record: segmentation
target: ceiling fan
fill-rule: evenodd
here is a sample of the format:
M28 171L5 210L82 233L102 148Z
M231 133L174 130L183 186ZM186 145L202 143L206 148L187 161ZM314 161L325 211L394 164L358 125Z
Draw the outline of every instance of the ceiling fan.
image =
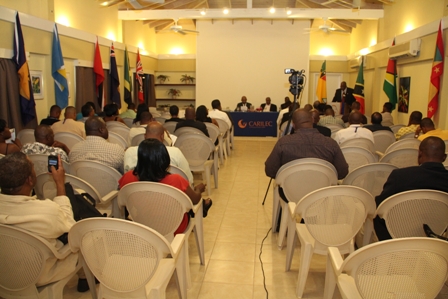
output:
M183 27L182 26L177 24L178 20L174 20L174 25L170 26L167 30L157 31L160 32L171 32L178 33L184 35L185 35L188 33L199 33L198 31L194 30L187 29L183 29Z
M323 18L324 23L317 28L305 28L305 30L308 30L308 34L311 31L322 31L326 33L335 32L349 33L351 32L341 29L335 28L333 24L330 26L331 25L327 25L327 18Z

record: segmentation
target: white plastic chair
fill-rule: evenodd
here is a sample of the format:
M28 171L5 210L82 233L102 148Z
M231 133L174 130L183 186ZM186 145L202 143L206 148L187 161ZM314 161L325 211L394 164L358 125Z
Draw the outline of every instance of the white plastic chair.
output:
M188 181L189 181L189 179L187 175L183 170L178 167L174 165L172 165L170 164L169 172L172 174L176 174L180 175L185 179Z
M131 146L138 146L145 138L145 133L141 133L137 135L132 138L131 142Z
M391 129L394 134L398 134L396 133L398 132L400 128L407 126L403 124L396 124L398 125L394 125L390 126Z
M128 144L126 140L120 135L112 131L109 131L108 138L109 136L108 140L110 143L117 144L120 146L125 150L128 146Z
M413 139L415 138L415 134L414 132L410 132L410 133L405 134L401 136L399 140L406 139Z
M282 208L282 213L279 233L278 238L278 244L279 248L282 248L289 222L294 221L289 216L287 205L285 201L280 198L279 191L280 186L288 201L296 203L304 196L309 193L320 188L337 184L337 173L333 165L324 160L320 161L315 161L321 159L310 158L305 159L300 159L292 161L282 166L277 173L275 180L274 198L274 207L273 212L277 213L279 203Z
M155 120L163 125L165 123L166 119L167 118L161 117L155 117Z
M126 141L128 140L130 128L124 125L123 126L121 122L120 124L122 125L116 125L108 127L109 134L111 132L112 132L119 135ZM110 123L109 121L108 123Z
M373 163L378 162L377 158L373 153L366 149L361 147L349 146L351 147L341 147L341 150L347 163L349 166L349 173L359 167L362 166Z
M176 130L175 129L174 135L179 137L180 136L183 134L196 134L205 135L201 130L191 127L182 127Z
M122 123L123 122L115 121L107 121L106 123L105 121L107 129L110 130L113 128L117 127L121 127L126 129L127 127L127 125Z
M175 129L177 124L177 122L171 121L169 122L167 122L163 123L163 127L171 134L174 134Z
M35 142L34 129L22 129L19 133L18 131L17 137L23 145L27 144L28 143L33 143Z
M379 162L392 164L398 167L399 168L403 168L413 166L418 166L418 149L412 148L401 148L403 149L398 149L387 153L381 158Z
M435 298L442 288L447 279L448 247L448 242L430 238L404 238L384 241L371 244L351 253L344 261L338 248L330 247L328 252L324 295L323 299L332 299L336 283L343 299L349 299L406 298Z
M376 215L385 220L388 231L392 238L421 237L426 237L422 226L424 223L429 225L432 230L437 234L442 234L448 226L448 193L434 190L411 190L393 195L382 202L377 208Z
M343 147L361 147L366 149L373 153L375 153L375 146L373 142L369 139L365 138L353 138L345 141L341 144L340 145L341 149Z
M227 151L224 144L223 143L222 135L218 127L212 123L204 123L206 126L210 136L211 141L215 144L215 141L218 140L218 144L215 148L215 153L213 154L217 154L219 156L221 164L222 164L227 157Z
M130 128L134 125L133 124L134 119L132 118L123 118L124 121L127 127Z
M182 268L185 269L185 280L182 281L187 289L191 284L188 248L188 241L190 233L194 231L198 251L201 264L205 265L205 259L202 206L203 204L202 199L198 204L194 205L185 193L174 187L160 183L150 182L138 182L125 185L119 192L118 199L118 204L120 208L127 207L130 216L134 221L142 224L155 230L164 236L170 243L174 237L174 233L178 228L184 218L184 214L191 210L195 213L195 217L190 218L188 226L183 233L186 237L185 255L184 260L178 262L183 263Z
M36 175L38 175L44 173L48 173L48 156L50 155L42 154L29 154L28 157L33 163L34 164L34 168ZM66 174L70 174L70 164L68 163L64 160L62 160L63 166L64 169Z
M340 131L338 130L345 128L342 125L338 124L327 124L324 126L330 129L332 133L335 132Z
M391 132L386 130L381 130L373 132L374 142L374 147L376 152L385 153L386 149L392 144L396 141L394 133Z
M116 198L118 194L118 181L122 176L117 170L113 168L103 164L99 162L88 160L79 160L70 164L70 173L90 183L98 192L102 197L106 197L112 204L111 208L112 214L115 218L119 216L119 212Z
M419 149L419 148L421 141L417 139L413 138L411 139L407 138L405 139L401 139L397 141L392 144L386 149L385 154L390 152L394 150L405 148L412 148Z
M354 251L354 244L353 239L364 223L367 217L373 218L375 211L375 202L372 195L364 189L353 186L332 186L317 190L308 194L300 200L297 204L292 202L288 203L288 211L293 219L299 218L304 220L304 225L295 221L290 222L289 229L287 247L286 270L289 271L291 265L296 239L296 232L301 244L301 257L298 282L297 285L297 297L302 299L313 253L323 255L327 255L327 247L337 247L343 255Z
M289 134L293 127L293 124L291 120L290 127L287 131L287 127L288 121L286 121L281 124L280 129L279 138L287 134Z
M182 298L186 298L186 293L179 284L182 272L176 269L176 259L183 254L181 249L184 245L185 235L179 234L171 244L159 233L143 225L137 223L119 219L103 218L92 218L78 221L69 232L69 244L73 252L79 251L84 270L89 281L93 282L95 276L100 283L98 293L98 298L165 298L166 288L175 270L178 283L178 291ZM96 299L96 293L92 292L92 297Z
M69 275L57 281L44 286L38 287L36 285L45 270L46 261L50 259L62 260L72 254L68 245L62 247L59 251L45 239L36 235L37 234L13 226L0 224L0 267L1 271L0 276L0 297L5 298L47 298L56 299L63 298L63 289L66 284L80 268L78 265Z
M225 156L223 157L227 158L226 157L231 155L231 150L230 143L232 142L231 139L232 139L231 136L230 129L228 125L224 120L220 119L215 119L217 122L219 126L219 129L221 133L222 137L222 142L224 151L223 152Z
M80 136L76 134L68 132L60 132L55 134L54 135L54 140L58 141L65 144L69 149L72 149L74 145L81 141L85 140Z
M213 172L215 188L218 188L218 163L217 156L213 155L215 147L211 140L202 133L200 134L183 134L178 137L174 145L181 150L189 164L191 171L197 171L201 172L207 184L207 194L211 195L211 183L210 176Z

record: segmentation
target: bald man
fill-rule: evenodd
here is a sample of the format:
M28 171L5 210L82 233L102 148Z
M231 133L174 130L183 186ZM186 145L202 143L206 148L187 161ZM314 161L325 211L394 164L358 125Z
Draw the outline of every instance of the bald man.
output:
M65 110L65 111L64 115L65 119L61 121L55 122L51 127L55 135L56 134L60 132L67 132L76 134L84 138L86 137L86 131L85 133L84 123L76 121L76 111L75 107L71 106L68 106Z
M85 123L85 130L87 135L86 140L79 142L72 147L69 156L71 163L81 160L90 160L102 163L115 169L121 173L123 173L123 169L124 149L117 144L111 143L107 140L109 136L105 121L97 116L94 116L87 119Z
M419 166L403 168L392 171L384 185L382 193L375 198L377 207L387 198L398 193L411 190L424 189L430 189L448 192L448 173L443 164L446 158L444 141L438 137L426 137L421 143L419 147L418 162ZM375 230L379 240L392 239L387 229L385 221L377 216L374 220Z
M185 121L177 123L175 130L176 130L183 127L192 127L197 129L201 131L208 137L210 137L206 126L203 122L197 121L195 120L196 116L195 108L191 107L187 107L185 111ZM174 135L176 135L175 132Z
M35 154L56 155L60 155L61 159L69 163L69 159L68 155L70 152L69 148L64 144L60 142L54 140L54 135L53 131L50 126L46 125L39 125L35 130L34 134L35 138L35 143L28 143L23 146L21 150L25 155Z
M317 129L313 128L313 121L311 113L303 109L297 109L293 114L292 120L295 133L280 138L265 163L265 172L268 177L275 178L277 172L282 165L294 160L304 158L317 158L325 160L333 164L337 170L339 179L344 178L348 172L348 165L342 153L340 148L334 140L319 133Z
M190 183L193 183L193 176L190 169L189 164L182 152L176 147L172 146L168 146L166 147L170 157L170 164L180 168L184 171L187 176ZM158 122L154 121L149 123L146 128L145 135L145 139L152 138L156 139L163 143L164 139L164 129L162 125ZM124 171L126 172L135 168L138 158L138 146L134 146L128 148L125 153L124 158Z
M340 146L344 141L355 138L365 138L371 140L374 144L373 132L363 127L362 126L363 116L359 111L355 111L349 114L349 127L340 130L335 133L334 139Z

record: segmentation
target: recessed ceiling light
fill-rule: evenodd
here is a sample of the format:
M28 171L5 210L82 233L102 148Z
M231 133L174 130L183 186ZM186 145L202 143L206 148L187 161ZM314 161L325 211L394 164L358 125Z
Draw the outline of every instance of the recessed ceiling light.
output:
M104 1L106 2L103 2L99 5L103 6L107 6L108 5L108 1Z
M269 13L273 13L271 14L275 13L275 8L273 7L271 7L269 11L271 12Z
M286 9L286 13L287 15L291 15L292 11L291 13L291 9L287 8Z
M229 12L230 11L226 8L224 8L223 12L224 14L228 14Z
M203 9L200 13L201 15L205 15L206 13L205 9L204 11Z

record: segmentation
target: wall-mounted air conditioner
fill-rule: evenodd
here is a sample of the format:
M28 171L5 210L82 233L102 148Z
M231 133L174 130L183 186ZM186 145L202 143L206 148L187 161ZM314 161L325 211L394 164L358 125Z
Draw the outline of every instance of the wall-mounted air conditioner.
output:
M396 59L404 57L414 57L419 55L421 43L421 39L416 38L418 39L413 39L405 43L392 46L389 49L389 57L393 59Z
M362 59L364 59L363 62L363 68L367 67L366 66L366 57L364 56L359 56L359 57L349 60L349 67L352 68L359 68L360 64L361 66Z

